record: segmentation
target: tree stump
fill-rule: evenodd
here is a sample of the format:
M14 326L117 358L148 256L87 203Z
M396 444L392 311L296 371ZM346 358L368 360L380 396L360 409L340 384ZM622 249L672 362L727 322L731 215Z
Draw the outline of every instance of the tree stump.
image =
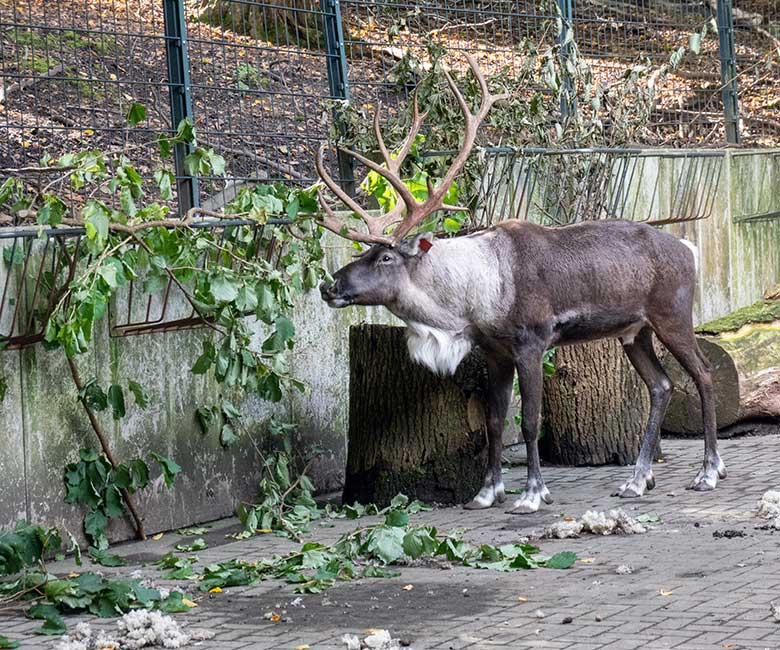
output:
M646 387L624 353L617 339L607 339L558 349L555 357L556 373L545 379L543 406L542 436L540 442L540 454L543 459L555 463L577 466L611 464L627 465L635 462L640 449L645 425L649 414L649 395Z
M716 405L716 419L719 430L742 421L780 417L780 301L761 301L697 328L699 347L711 364ZM703 433L699 394L692 380L671 355L664 354L662 362L675 387L671 402L662 426L664 430L680 434L697 435Z
M350 396L348 453L343 501L386 505L399 492L424 501L451 504L463 503L473 498L482 485L486 466L486 429L484 399L487 389L487 372L484 357L480 351L473 351L461 364L454 377L442 377L411 361L406 347L405 328L379 325L361 325L350 328Z

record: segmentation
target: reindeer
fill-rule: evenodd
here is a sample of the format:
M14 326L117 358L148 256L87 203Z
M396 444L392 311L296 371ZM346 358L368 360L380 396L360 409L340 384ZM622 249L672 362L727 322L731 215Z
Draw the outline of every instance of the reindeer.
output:
M473 114L449 73L445 78L466 120L461 148L438 186L428 181L428 198L419 203L401 180L400 171L427 114L420 113L415 94L411 129L395 157L390 155L375 114L373 126L384 165L355 152L343 150L387 180L401 201L385 215L371 216L329 176L323 163L323 146L315 161L323 184L365 223L367 233L348 227L320 192L321 226L348 239L373 245L364 255L333 274L333 282L320 285L321 297L333 308L355 305L382 305L406 323L410 357L437 373L451 374L474 345L486 353L489 384L487 403L488 465L483 488L464 508L483 509L506 500L501 471L502 434L516 371L522 400L522 431L527 449L528 474L524 492L514 503L511 513L530 513L553 501L541 475L537 442L542 402L542 355L548 348L605 338L619 338L628 358L649 389L651 406L638 459L632 475L617 491L618 497L638 497L654 487L652 460L660 434L660 425L670 400L672 384L656 356L652 341L653 332L693 379L700 395L705 433L704 460L690 487L695 490L712 490L727 473L718 452L711 372L695 341L692 317L696 264L694 245L641 223L618 220L589 221L554 229L509 219L474 234L437 240L427 231L407 239L407 235L426 218L439 210L463 210L444 203L446 192L462 168L473 147L479 126L495 103L508 96L492 94L474 58L467 60L482 93L480 108Z

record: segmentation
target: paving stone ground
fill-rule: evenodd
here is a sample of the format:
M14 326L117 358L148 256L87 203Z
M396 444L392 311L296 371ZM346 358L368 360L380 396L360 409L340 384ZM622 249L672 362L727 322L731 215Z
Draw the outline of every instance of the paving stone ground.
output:
M539 531L563 516L579 516L589 509L623 507L632 514L658 514L662 520L643 535L539 541L545 554L571 549L582 559L570 570L539 570L502 573L464 568L402 567L400 577L339 583L323 594L301 596L302 607L291 605L296 596L289 585L272 580L256 586L226 589L222 594L197 594L199 607L177 618L188 626L211 629L217 636L199 646L229 650L290 649L306 644L313 650L345 649L340 636L383 627L418 650L480 648L587 650L595 649L774 650L780 648L780 627L771 616L770 603L780 599L779 533L759 528L766 522L755 517L757 502L765 490L779 487L780 435L721 440L721 451L730 474L713 493L697 493L685 490L701 461L702 441L670 440L664 442L665 461L655 466L657 488L639 500L621 500L609 495L627 476L630 468L611 467L589 468L547 467L543 473L556 501L533 515L509 516L503 507L477 512L445 507L413 517L443 529L464 528L466 539L474 542L509 543ZM242 542L225 538L225 533L239 528L233 519L218 522L206 537L210 548L197 554L205 564L234 558L251 559L294 548L293 543L263 534ZM160 575L154 567L141 565L170 551L183 538L172 532L156 542L130 543L114 548L132 564L119 570L123 575L138 569L157 580ZM0 631L29 649L52 648L55 641L32 634L39 623L25 620L20 609L0 610ZM328 543L357 524L339 519L332 528L315 528L309 537ZM521 488L526 468L514 467L505 476L508 488ZM617 575L615 569L623 563L634 566L634 575ZM75 568L67 561L50 566L56 574ZM263 616L284 610L286 621L272 622ZM741 531L744 536L725 538L712 535L727 530ZM111 626L105 619L96 625Z

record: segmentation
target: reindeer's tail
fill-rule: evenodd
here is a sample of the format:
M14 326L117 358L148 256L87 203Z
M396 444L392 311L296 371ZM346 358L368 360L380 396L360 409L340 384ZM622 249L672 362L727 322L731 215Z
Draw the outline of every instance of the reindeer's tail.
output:
M697 246L690 241L685 239L681 239L680 241L691 250L694 258L695 268L697 272L699 269L699 250Z

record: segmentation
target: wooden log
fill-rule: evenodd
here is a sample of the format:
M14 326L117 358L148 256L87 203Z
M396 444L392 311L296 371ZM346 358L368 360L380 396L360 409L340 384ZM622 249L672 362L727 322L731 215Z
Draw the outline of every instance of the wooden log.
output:
M649 394L643 382L631 365L617 339L608 339L558 349L555 358L556 372L545 380L540 454L543 459L555 463L578 466L589 465L617 464L624 465L634 463L638 455L649 410Z
M487 372L483 355L478 351L472 352L461 364L454 377L441 377L410 360L405 339L405 328L379 325L359 325L350 329L350 396L348 453L343 502L377 503L384 506L399 492L424 501L451 504L467 502L477 493L483 482L486 465L486 433L484 399L487 389Z
M711 364L716 398L716 418L719 430L742 421L769 418L780 418L780 300L763 300L697 328L699 347ZM697 435L703 433L699 395L691 379L668 353L661 360L676 387L662 428L667 431L682 434Z

